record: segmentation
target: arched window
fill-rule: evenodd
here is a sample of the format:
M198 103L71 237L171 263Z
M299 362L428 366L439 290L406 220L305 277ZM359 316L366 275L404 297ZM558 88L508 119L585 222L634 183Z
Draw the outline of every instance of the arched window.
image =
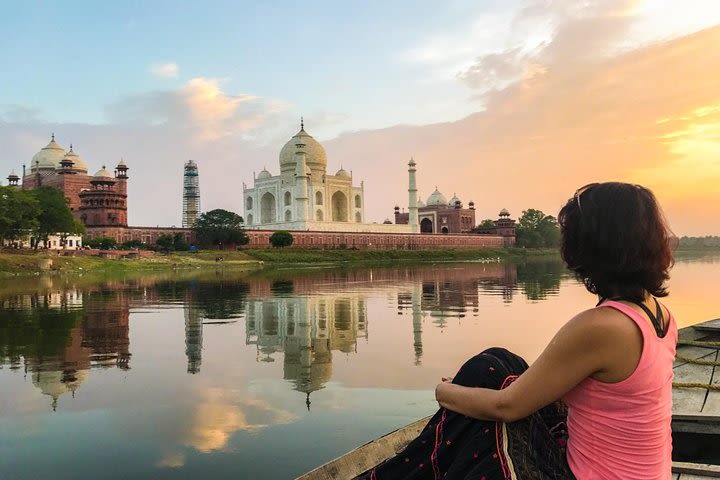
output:
M262 224L273 223L277 221L276 214L276 200L274 195L270 192L266 192L261 198L261 216L260 223Z
M291 194L289 191L284 193L284 205L287 206L291 205Z
M323 205L323 197L322 192L318 191L317 191L315 195L315 204L318 205Z
M247 217L247 223L248 225L252 225L253 223L253 216L252 214L248 214Z
M323 211L320 209L319 208L316 212L316 220L321 221L323 221L324 217L323 215Z
M246 200L246 210L251 210L253 207L253 198L251 197L247 197Z
M355 208L361 208L361 198L359 194L355 196Z
M290 222L292 218L292 215L290 210L287 210L285 213L285 220L286 222Z
M331 201L332 203L332 221L337 222L348 222L348 200L344 193L338 191L333 194Z
M360 223L361 221L361 213L356 211L355 218L356 223Z

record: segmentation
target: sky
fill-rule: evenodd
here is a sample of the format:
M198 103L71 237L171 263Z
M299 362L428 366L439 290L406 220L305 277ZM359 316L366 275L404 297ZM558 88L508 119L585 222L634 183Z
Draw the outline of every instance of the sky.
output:
M531 207L554 215L577 188L590 182L616 180L643 184L654 190L676 235L720 234L720 17L720 2L713 0L478 0L256 1L157 2L24 1L0 1L0 59L0 172L3 182L13 168L18 172L49 141L51 133L66 150L71 144L93 172L103 166L114 167L121 158L129 165L129 221L132 226L179 225L181 221L182 165L190 158L199 164L202 211L221 207L242 213L242 182L252 185L253 174L265 167L277 175L279 151L305 118L306 130L326 146L330 175L342 167L353 172L354 183L365 182L365 220L381 222L392 215L394 205L407 208L407 161L416 159L419 192L424 199L437 187L447 196L475 202L478 222L507 208L515 218Z

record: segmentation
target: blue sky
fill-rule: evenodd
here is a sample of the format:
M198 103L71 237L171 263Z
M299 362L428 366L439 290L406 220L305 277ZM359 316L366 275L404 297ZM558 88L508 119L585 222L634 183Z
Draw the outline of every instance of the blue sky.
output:
M191 157L200 164L202 209L223 208L243 212L238 186L264 167L277 174L277 155L304 115L307 131L323 142L328 153L330 174L342 165L365 183L367 220L382 222L396 204L406 206L407 160L413 155L418 163L418 186L425 197L437 186L448 198L455 194L478 205L478 219L493 218L505 207L516 217L529 207L553 214L577 185L604 179L642 182L656 191L678 233L720 233L720 216L707 205L720 205L720 92L714 80L720 72L720 0L473 0L265 1L261 2L79 1L0 2L0 57L3 63L0 91L0 175L20 169L54 134L65 149L71 143L93 171L124 158L131 168L129 218L132 225L179 224L182 163ZM151 198L155 208L143 208Z
M102 123L109 121L103 107L129 94L176 88L195 77L220 79L224 90L234 94L248 93L289 103L292 111L310 116L320 113L342 118L346 129L372 128L403 123L417 124L456 119L473 111L466 99L473 93L449 74L443 78L429 73L422 62L412 60L412 51L450 27L467 30L478 15L477 1L422 1L186 2L4 2L0 8L0 27L4 34L0 50L6 65L12 65L12 75L1 80L0 105L21 104L41 109L43 118L51 121ZM482 15L507 16L517 2L483 2ZM164 77L151 74L152 65L176 64L177 76Z

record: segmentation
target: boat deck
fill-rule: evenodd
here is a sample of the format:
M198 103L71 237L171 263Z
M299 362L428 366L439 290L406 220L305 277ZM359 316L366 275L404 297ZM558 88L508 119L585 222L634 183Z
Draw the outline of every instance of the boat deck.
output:
M689 327L680 330L677 350L678 360L674 363L675 383L686 386L673 388L673 432L691 434L720 434L720 318ZM403 449L411 439L418 435L429 419L427 417L372 441L344 455L301 476L296 480L319 480L351 478L392 456ZM701 463L673 462L673 480L706 480L720 477L720 465L712 465Z

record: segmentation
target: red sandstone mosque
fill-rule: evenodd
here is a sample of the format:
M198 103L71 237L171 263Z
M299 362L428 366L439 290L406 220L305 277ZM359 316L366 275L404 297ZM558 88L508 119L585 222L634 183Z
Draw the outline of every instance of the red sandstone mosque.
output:
M154 243L160 235L180 233L184 236L186 241L190 242L191 232L188 228L128 227L127 209L128 205L127 183L129 179L128 172L129 168L122 159L111 174L104 165L92 175L88 174L88 165L72 148L67 151L57 142L53 133L50 142L32 157L29 173L23 164L22 184L20 177L13 171L7 178L10 186L30 190L43 186L56 188L64 193L74 217L85 225L87 230L86 238L110 237L115 239L120 243L132 240L136 240L147 243Z

